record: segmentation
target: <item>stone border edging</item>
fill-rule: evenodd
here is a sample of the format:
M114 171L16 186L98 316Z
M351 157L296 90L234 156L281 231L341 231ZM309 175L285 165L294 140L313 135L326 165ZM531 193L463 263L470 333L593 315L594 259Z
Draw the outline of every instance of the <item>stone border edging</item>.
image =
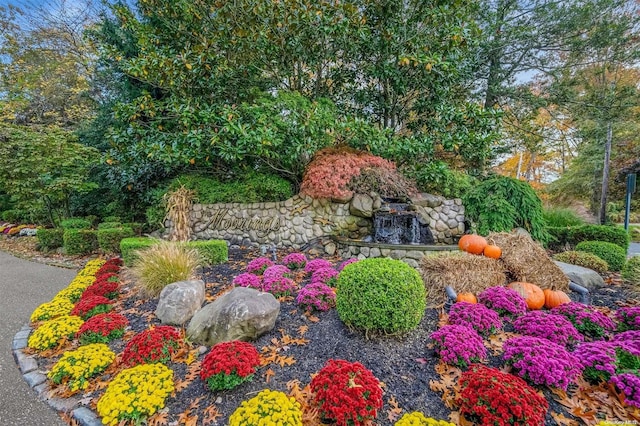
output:
M47 382L46 374L39 370L38 364L34 356L24 354L21 350L26 349L29 335L32 331L31 326L27 323L15 334L12 344L12 352L16 363L21 372L24 379L27 383L36 393L39 399L47 404L56 411L69 414L81 426L102 426L102 422L92 410L85 406L80 406L80 401L77 397L63 398L53 398L49 397L50 386Z

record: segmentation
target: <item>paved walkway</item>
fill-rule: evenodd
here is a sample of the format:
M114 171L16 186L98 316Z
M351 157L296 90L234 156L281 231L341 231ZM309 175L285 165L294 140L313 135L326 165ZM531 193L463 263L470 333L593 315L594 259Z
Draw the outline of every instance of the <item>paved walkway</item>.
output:
M631 256L640 255L640 243L635 243L631 242L628 251L628 256Z
M11 347L14 336L28 320L33 310L42 303L49 301L57 292L68 285L75 276L77 271L49 266L20 259L0 251L0 317L2 324L0 331L0 426L60 426L65 425L55 411L46 404L38 400L36 392L29 387L23 378L13 358Z

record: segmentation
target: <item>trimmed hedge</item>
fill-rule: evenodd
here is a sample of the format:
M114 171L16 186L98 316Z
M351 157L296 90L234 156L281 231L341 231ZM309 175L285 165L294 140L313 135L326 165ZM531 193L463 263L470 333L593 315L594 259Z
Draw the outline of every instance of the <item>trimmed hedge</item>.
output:
M610 242L598 241L584 241L576 244L576 250L594 254L608 263L610 271L621 271L626 262L626 250L619 246Z
M97 238L100 249L107 253L119 253L121 240L125 238L129 238L135 235L131 228L123 227L118 228L110 228L98 229L97 234Z
M79 218L73 218L69 219L61 220L60 225L64 230L74 229L90 229L92 226L91 222L85 219Z
M566 252L559 253L553 256L555 260L566 263L591 269L599 273L603 273L608 271L609 267L607 262L596 255L591 253L580 251L564 251Z
M137 257L135 253L136 251L145 249L155 244L158 241L155 239L143 237L133 237L129 238L125 238L120 241L120 251L123 261L126 266L132 266L134 262Z
M63 239L64 229L60 228L54 228L50 229L38 229L36 235L38 243L38 250L45 251L50 251L58 248L63 246Z
M640 256L637 255L630 258L627 262L622 270L622 278L625 283L635 286L640 286Z
M63 246L66 253L72 255L79 255L93 253L98 247L98 243L96 233L96 231L84 229L65 229L63 236Z
M365 331L388 333L406 332L418 326L424 314L426 307L426 293L424 284L417 271L402 261L385 258L373 258L359 261L346 266L340 274L338 279L336 303L339 317L346 324Z
M120 222L102 222L97 225L98 230L105 229L109 229L120 228L124 225Z
M226 241L222 240L205 240L201 241L190 241L186 244L188 248L196 249L206 264L210 265L222 263L228 261L228 247Z
M549 243L549 248L557 250L569 245L574 247L581 242L586 241L602 241L615 244L627 251L629 245L630 239L628 232L622 227L603 225L584 225L573 227L552 227L546 228L553 240Z

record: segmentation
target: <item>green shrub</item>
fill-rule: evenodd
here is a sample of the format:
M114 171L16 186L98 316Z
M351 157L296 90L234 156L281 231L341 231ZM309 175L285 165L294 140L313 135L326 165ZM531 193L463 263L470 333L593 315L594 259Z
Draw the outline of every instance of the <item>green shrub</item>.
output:
M553 256L554 259L562 262L587 268L591 269L599 273L607 272L609 267L606 261L594 254L588 252L576 251L564 251L566 252L559 253Z
M92 225L90 221L80 218L71 218L60 221L60 225L64 230L76 229L90 229Z
M579 243L583 241L603 241L615 244L626 250L629 244L629 235L622 227L603 225L584 225L573 227L551 227L545 228L551 237L547 247L553 250L561 250L567 247L574 247Z
M194 275L196 267L201 264L201 259L196 249L187 247L184 243L169 242L162 240L157 240L153 245L141 251L139 256L134 260L131 270L134 275L137 279L136 284L141 287L144 292L150 296L157 296L166 285L176 282L190 279Z
M98 247L96 231L84 229L65 229L63 236L63 246L67 254L76 255L88 254L94 252Z
M584 241L576 244L576 250L591 253L606 261L611 271L619 271L623 268L626 261L626 250L615 244L609 242L597 241Z
M38 243L37 246L38 250L45 251L50 251L58 248L63 246L63 239L64 229L60 228L53 228L51 229L38 229L36 235Z
M535 240L545 243L549 238L544 226L541 201L529 184L523 181L503 176L498 176L487 179L468 191L463 200L467 217L474 222L479 234L485 235L491 232L508 232L517 227L521 227L527 230Z
M566 208L551 207L543 210L543 218L547 227L558 227L579 226L585 224L584 220L576 214L573 210Z
M123 227L123 224L119 222L102 222L97 225L98 230L104 229L108 229L119 228Z
M120 251L123 261L126 266L132 266L137 256L136 252L150 247L151 246L158 243L161 240L143 237L133 237L131 238L125 238L121 240L120 245Z
M134 236L134 232L131 228L123 227L118 228L108 228L98 229L97 234L97 238L100 249L106 253L119 253L121 240L125 238L129 238Z
M631 241L636 242L640 242L640 226L630 226L629 228L629 232L631 240Z
M402 172L409 178L413 179L420 191L443 196L447 198L460 198L470 190L476 182L476 179L461 171L451 169L445 162L436 160L427 163L403 169Z
M91 225L92 228L96 226L99 222L99 217L95 215L88 215L84 217Z
M630 258L625 265L622 270L622 278L625 283L636 286L640 286L640 255L637 255Z
M106 216L108 217L104 217L102 222L104 223L113 222L122 222L121 218L118 216Z
M128 222L121 225L124 227L131 228L135 236L139 236L142 235L143 228L143 224L136 222Z
M12 223L16 224L18 223L22 223L26 222L25 217L26 216L24 211L16 209L9 209L11 210L6 210L2 212L2 220Z
M385 258L365 259L347 266L340 274L338 279L336 304L339 317L346 324L370 332L394 333L408 331L417 327L424 314L426 307L426 294L424 284L417 271L402 261Z
M226 241L222 240L208 240L204 241L190 241L186 243L187 247L190 248L196 249L201 257L204 264L211 265L222 263L228 261L228 247Z

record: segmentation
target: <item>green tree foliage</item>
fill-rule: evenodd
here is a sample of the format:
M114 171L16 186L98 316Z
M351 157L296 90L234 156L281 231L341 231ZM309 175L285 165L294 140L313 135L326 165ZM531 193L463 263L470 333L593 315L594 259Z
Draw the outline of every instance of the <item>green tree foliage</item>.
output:
M61 218L70 216L69 202L73 194L91 189L94 185L87 180L98 153L94 149L86 147L76 142L72 134L59 129L51 128L39 130L13 125L6 125L0 128L0 166L0 184L12 198L17 208L34 211L44 209L51 224L57 224Z

